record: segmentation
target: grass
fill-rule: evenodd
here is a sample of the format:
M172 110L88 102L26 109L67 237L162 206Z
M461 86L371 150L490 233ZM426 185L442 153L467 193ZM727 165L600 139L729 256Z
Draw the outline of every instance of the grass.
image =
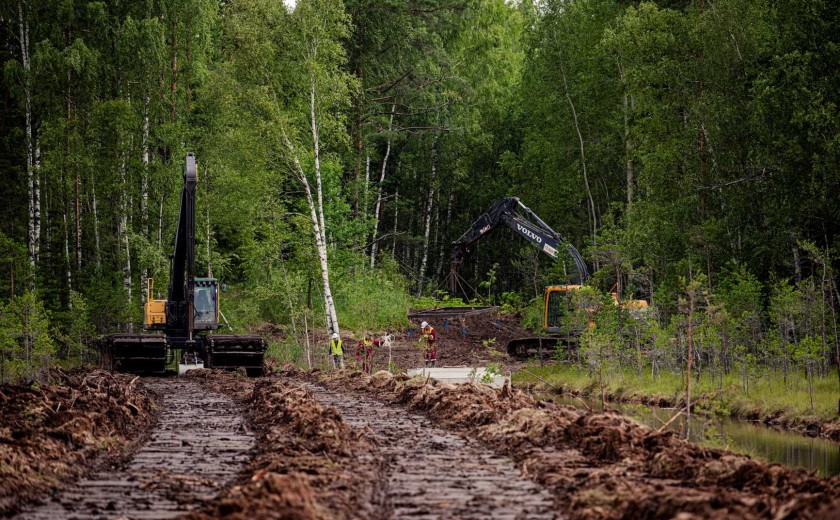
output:
M814 378L814 408L811 407L807 381L802 373L789 374L786 383L780 374L771 372L751 381L749 391L744 391L740 377L734 373L712 381L707 374L703 374L699 382L692 378L692 401L696 401L696 406L716 414L763 419L779 416L794 421L815 419L821 421L838 420L838 374L834 371L826 377ZM685 394L685 381L683 373L664 372L658 377L652 377L649 369L638 379L635 370L613 371L611 377L605 372L605 392L610 400L648 402L661 400L675 404L683 402ZM597 376L591 378L586 370L579 370L573 365L553 364L544 367L528 366L513 376L514 382L539 384L545 381L553 386L596 397L600 394Z

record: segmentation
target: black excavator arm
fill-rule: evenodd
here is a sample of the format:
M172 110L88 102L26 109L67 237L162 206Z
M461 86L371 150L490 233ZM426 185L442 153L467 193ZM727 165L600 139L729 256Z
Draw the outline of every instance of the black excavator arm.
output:
M195 155L188 152L183 178L184 182L181 195L181 200L174 252L171 256L170 280L166 308L166 335L178 343L192 340L192 334L194 330L194 281L195 259L195 216L197 173Z
M475 243L485 235L502 223L533 244L541 251L556 260L559 252L563 248L567 249L575 264L580 283L585 282L589 275L586 264L577 249L549 226L543 220L527 207L516 197L510 197L501 200L493 205L488 211L480 216L474 223L457 241L453 242L452 257L452 265L454 269L463 262L464 258L470 253Z

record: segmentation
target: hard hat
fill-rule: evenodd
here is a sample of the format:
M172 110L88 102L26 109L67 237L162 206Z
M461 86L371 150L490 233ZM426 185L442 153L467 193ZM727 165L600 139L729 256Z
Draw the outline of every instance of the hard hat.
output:
M428 326L428 322L424 321L421 324L421 328L426 328Z
M339 339L339 334L337 333L333 333L332 335L332 339Z

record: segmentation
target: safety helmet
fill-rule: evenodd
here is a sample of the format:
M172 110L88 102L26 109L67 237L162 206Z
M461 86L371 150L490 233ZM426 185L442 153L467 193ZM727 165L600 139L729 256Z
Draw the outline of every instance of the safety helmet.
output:
M428 325L428 322L424 321L421 324L421 328L425 329Z
M339 334L337 333L333 333L332 335L332 339L339 339Z

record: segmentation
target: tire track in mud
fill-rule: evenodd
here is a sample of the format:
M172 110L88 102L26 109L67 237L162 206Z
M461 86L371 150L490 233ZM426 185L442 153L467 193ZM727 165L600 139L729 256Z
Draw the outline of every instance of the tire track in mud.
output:
M305 384L306 388L323 404L336 408L346 423L357 428L368 428L378 443L370 447L388 460L387 488L384 493L386 503L382 505L396 518L433 519L459 518L464 519L549 519L562 518L556 511L553 495L521 475L512 462L458 436L435 427L424 417L408 412L404 409L367 398L344 394L311 384Z
M202 503L213 498L225 485L233 479L252 457L255 440L238 408L229 397L207 391L195 382L183 379L149 379L144 381L146 386L162 397L162 412L147 441L125 467L100 471L61 491L51 502L24 510L17 518L38 520L64 518L80 520L110 518L153 519L172 518L194 509Z

